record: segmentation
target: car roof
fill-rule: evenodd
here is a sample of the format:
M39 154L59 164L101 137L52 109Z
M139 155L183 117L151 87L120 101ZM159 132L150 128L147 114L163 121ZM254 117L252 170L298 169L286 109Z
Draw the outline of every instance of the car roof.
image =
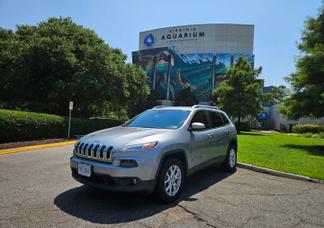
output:
M186 106L169 106L159 105L161 106L156 106L151 109L155 110L153 109L166 110L182 110L191 111L201 109L216 110L221 111L220 109L215 106L202 105Z
M191 111L192 109L192 107L186 106L158 106L151 108L154 110L186 110Z

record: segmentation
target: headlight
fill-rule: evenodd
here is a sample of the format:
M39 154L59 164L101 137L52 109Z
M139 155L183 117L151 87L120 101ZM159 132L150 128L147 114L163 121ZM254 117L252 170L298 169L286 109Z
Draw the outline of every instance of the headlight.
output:
M156 140L155 142L151 142L139 144L125 145L123 148L123 150L131 150L146 149L150 149L156 147L158 143Z

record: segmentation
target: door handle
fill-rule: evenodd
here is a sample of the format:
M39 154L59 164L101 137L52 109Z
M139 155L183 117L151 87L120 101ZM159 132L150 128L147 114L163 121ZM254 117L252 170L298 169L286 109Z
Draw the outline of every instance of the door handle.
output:
M227 134L229 134L230 130L229 132L229 129L226 129L225 132Z
M208 134L209 139L210 138L213 138L214 135L212 134Z

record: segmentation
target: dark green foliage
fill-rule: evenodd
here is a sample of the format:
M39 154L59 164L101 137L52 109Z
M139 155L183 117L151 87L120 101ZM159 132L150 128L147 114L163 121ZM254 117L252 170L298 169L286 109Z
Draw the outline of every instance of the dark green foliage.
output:
M235 126L238 132L239 130L242 131L251 131L251 128L249 122L241 122L239 128L238 127L238 122L235 122Z
M324 132L324 127L323 125L309 124L300 124L293 126L292 131L292 132L301 134L306 133L317 133Z
M52 138L65 138L67 135L67 130L68 118L60 116L48 114L28 112L17 111L7 110L0 109L0 142L7 142L29 140L43 139ZM97 130L119 125L123 122L113 119L96 119L92 120L86 119L72 118L71 125L71 135L83 135Z
M18 25L15 32L0 28L0 107L5 108L51 113L62 115L66 114L68 102L73 99L75 106L74 115L84 117L103 116L121 109L128 110L128 104L133 108L138 101L146 98L149 94L149 87L146 83L147 79L144 72L131 64L125 64L126 56L118 49L111 48L93 31L76 24L69 18L50 18L46 21L40 23L36 26L24 25Z
M271 92L267 92L263 94L263 101L269 103L270 105L274 105L282 103L284 100L288 95L288 90L284 85L281 85L277 86L271 86Z
M198 103L198 101L194 95L192 94L191 89L190 87L183 89L176 98L175 103L174 105L179 106L190 106L194 105Z
M150 95L144 99L140 100L137 101L137 103L129 104L129 108L128 113L130 118L131 118L144 111L160 104L161 103L157 102L157 95L155 91L151 91Z
M256 117L258 113L262 110L261 101L262 101L261 88L261 82L258 78L258 76L261 72L261 68L255 69L257 70L252 69L249 63L246 59L240 57L235 65L233 66L226 72L225 79L213 92L213 96L214 104L219 107L235 120L237 120L237 124L236 124L238 132L240 131L240 127L241 119L249 117Z
M298 45L298 49L302 52L301 56L297 58L296 65L296 72L286 78L291 85L292 89L292 93L291 97L285 100L285 104L281 110L285 114L290 118L297 119L300 117L306 116L315 117L315 118L324 116L324 41L324 7L322 7L317 18L310 18L306 20L301 42Z

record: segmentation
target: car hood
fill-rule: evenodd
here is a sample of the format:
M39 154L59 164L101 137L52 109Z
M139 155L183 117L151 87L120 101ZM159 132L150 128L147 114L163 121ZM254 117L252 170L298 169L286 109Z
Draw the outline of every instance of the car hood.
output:
M120 126L112 128L97 131L86 135L79 140L81 143L92 144L101 144L114 147L114 148L118 148L127 144L148 143L146 142L158 141L159 135L168 133L174 130L166 129L140 128L132 127L125 127Z

